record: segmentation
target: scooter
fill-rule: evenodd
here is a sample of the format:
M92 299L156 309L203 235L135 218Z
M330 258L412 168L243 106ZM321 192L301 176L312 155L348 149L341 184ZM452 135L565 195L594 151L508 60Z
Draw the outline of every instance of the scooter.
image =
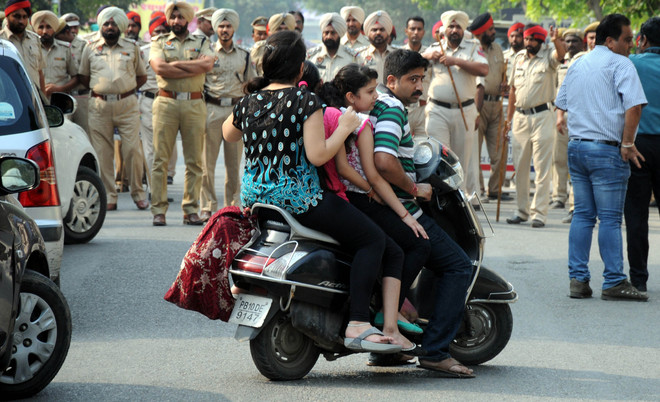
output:
M344 347L342 334L348 320L349 273L352 257L340 248L339 243L327 235L303 226L286 210L272 205L254 204L251 211L258 216L258 226L252 239L236 256L230 269L230 276L235 285L242 289L228 322L238 324L235 339L249 340L252 359L260 373L271 380L293 380L303 378L313 367L321 353L329 361L355 352ZM509 342L514 320L509 305L519 298L512 285L499 275L481 265L486 236L470 200L460 189L463 179L463 171L457 157L451 150L432 138L415 139L414 160L419 181L431 184L434 193L431 201L421 204L423 211L434 219L466 252L473 264L473 277L467 293L464 318L450 349L451 355L466 365L476 365L490 360L499 354ZM408 298L418 311L418 323L424 330L433 311L433 272L423 268L408 293ZM421 335L413 336L406 334L413 342L421 343Z

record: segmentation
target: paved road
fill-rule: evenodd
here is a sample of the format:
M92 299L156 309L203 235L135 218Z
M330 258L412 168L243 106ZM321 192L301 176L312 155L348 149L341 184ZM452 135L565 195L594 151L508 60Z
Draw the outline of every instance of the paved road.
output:
M521 300L513 305L514 331L508 347L496 359L474 369L478 377L472 380L437 379L432 373L415 368L368 368L365 355L355 355L332 362L320 360L307 378L292 382L269 382L257 372L250 358L249 345L233 340L234 326L180 309L162 299L175 277L183 256L200 229L182 225L181 201L183 174L181 165L170 190L176 201L168 212L168 227L152 228L150 212L136 210L128 194L120 194L118 211L109 213L101 233L88 245L66 246L62 271L62 288L70 304L73 320L73 339L67 360L55 380L35 399L40 400L86 401L274 400L278 401L305 400L549 400L572 399L614 400L660 400L660 250L660 225L657 214L652 213L650 270L649 303L608 302L598 299L602 268L596 245L592 250L593 300L568 299L567 256L568 225L562 224L563 210L552 210L547 227L543 229L494 222L495 203L485 205L497 235L487 240L485 264L497 270L515 286ZM503 218L514 212L514 202L503 203ZM217 182L224 181L219 167Z

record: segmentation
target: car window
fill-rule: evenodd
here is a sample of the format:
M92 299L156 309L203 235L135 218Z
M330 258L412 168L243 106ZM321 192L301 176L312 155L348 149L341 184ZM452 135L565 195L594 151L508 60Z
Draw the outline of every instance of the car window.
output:
M5 135L36 130L44 127L42 120L37 111L38 107L32 91L30 81L18 63L12 58L0 56L0 135Z

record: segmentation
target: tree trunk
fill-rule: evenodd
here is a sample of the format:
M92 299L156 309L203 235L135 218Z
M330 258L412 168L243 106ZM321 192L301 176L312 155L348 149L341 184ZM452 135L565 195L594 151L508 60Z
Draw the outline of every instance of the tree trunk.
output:
M588 5L590 9L594 12L595 16L598 21L602 20L603 16L603 11L599 0L588 0Z

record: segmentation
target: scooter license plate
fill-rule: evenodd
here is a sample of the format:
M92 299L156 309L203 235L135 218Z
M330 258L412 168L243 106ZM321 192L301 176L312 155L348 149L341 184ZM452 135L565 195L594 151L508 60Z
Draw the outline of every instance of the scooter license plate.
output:
M262 326L270 308L273 299L246 294L239 294L228 322L230 323L258 328Z

